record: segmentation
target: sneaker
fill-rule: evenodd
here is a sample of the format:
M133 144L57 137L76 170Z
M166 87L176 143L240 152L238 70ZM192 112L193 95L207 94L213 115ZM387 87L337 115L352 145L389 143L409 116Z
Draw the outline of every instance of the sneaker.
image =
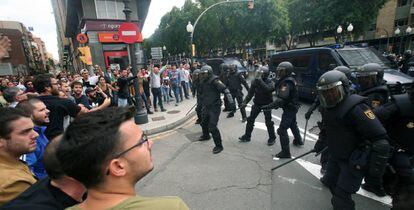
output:
M164 108L161 108L161 112L163 112L168 111Z
M200 136L198 140L201 141L206 141L210 139L211 139L210 135L204 135Z
M239 138L239 142L244 143L250 142L251 139L245 135L244 135L240 137Z
M291 156L290 152L286 152L282 150L282 151L275 155L275 157L282 159L283 158L291 158Z
M221 146L217 146L215 147L214 147L212 151L214 153L212 154L217 154L221 152L222 150L223 152L223 147Z
M367 191L371 192L380 197L382 197L386 196L386 193L383 187L381 186L376 186L369 184L365 183L361 185L362 188Z
M247 121L247 118L242 118L242 123L243 123Z

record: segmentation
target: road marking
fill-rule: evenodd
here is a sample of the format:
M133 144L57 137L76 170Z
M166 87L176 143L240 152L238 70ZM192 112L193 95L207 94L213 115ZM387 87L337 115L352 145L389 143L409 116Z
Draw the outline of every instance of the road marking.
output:
M314 176L318 179L319 179L323 176L322 175L320 172L320 170L321 166L308 161L301 159L299 159L295 161L297 162L304 168ZM358 194L371 199L375 200L384 204L390 207L391 207L392 200L390 196L380 197L376 196L376 195L365 190L361 188L360 188L358 192L356 193Z

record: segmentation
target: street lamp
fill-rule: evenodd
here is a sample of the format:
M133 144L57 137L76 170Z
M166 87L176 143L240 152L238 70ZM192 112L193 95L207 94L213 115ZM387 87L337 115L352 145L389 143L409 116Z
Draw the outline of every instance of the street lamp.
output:
M337 34L337 41L340 45L342 37L341 34L343 30L341 25L339 25L336 30Z
M190 33L190 50L191 60L191 64L193 61L193 37L194 27L191 23L191 21L188 21L188 23L186 27L187 32Z
M408 51L409 50L411 49L411 37L409 35L411 34L412 30L412 29L409 25L406 30L406 33L409 39Z

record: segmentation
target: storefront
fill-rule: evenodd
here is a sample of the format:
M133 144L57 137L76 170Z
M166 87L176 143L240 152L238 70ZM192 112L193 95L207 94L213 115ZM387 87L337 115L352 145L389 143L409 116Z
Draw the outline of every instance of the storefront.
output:
M120 69L118 70L125 69L128 65L128 54L127 45L122 43L123 42L119 41L119 37L117 32L106 32L104 33L98 33L98 38L100 43L102 43L103 55L104 55L105 67L109 67L112 69Z

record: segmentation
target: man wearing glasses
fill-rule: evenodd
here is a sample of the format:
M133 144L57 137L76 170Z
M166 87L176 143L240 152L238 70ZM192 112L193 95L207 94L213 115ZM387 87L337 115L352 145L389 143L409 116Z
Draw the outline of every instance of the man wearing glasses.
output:
M65 173L83 183L88 190L88 197L84 202L78 205L68 208L69 210L106 209L175 209L184 210L188 209L187 205L178 197L144 197L136 195L135 188L135 184L150 172L154 168L151 155L151 149L153 142L149 140L139 127L134 122L134 113L129 112L127 108L109 108L92 112L75 119L66 131L57 151L58 158L62 166Z

